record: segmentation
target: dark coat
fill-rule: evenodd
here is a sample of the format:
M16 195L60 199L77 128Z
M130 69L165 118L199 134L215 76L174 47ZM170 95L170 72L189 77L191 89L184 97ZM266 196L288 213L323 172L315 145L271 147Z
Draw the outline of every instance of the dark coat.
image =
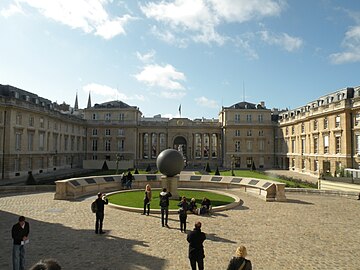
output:
M12 232L13 244L16 245L20 245L22 240L23 240L23 237L27 237L29 233L29 223L25 221L25 225L23 229L18 222L12 227Z
M108 200L107 197L104 201L102 198L97 198L96 200L97 208L97 212L99 213L103 213L104 211L104 206L106 203L106 205L108 204Z
M227 269L228 270L238 270L242 264L245 259L245 265L242 270L252 270L252 266L251 261L246 259L242 257L233 257L230 261L228 266Z
M169 198L173 196L172 195L170 192L162 192L164 191L160 192L159 196L160 200L159 205L163 208L167 208L169 205Z
M205 241L206 237L205 233L201 232L201 229L194 228L194 230L188 233L187 238L188 243L189 241L189 259L200 259L205 258L203 243Z

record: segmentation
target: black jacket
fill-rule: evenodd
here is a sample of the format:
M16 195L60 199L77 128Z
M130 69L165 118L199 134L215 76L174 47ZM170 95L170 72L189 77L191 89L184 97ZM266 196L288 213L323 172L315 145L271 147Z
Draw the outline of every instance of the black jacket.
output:
M169 198L173 196L172 195L170 192L165 192L164 191L160 192L160 196L159 194L160 200L159 205L162 207L168 207L169 205Z
M20 245L22 240L23 240L23 237L28 236L29 232L29 223L25 221L25 225L23 229L18 222L12 227L12 232L13 244L16 245Z
M188 233L187 238L188 243L189 241L189 259L200 259L205 258L203 243L205 241L206 237L205 233L201 232L201 229L198 229L194 228L194 230Z
M97 208L97 212L99 213L103 213L104 211L104 206L106 203L106 205L108 204L108 200L107 197L104 201L102 198L97 198L96 200Z
M252 270L252 266L251 261L246 259L242 257L233 257L230 261L228 266L227 269L228 270L238 270L242 264L245 259L245 266L241 269L244 270Z

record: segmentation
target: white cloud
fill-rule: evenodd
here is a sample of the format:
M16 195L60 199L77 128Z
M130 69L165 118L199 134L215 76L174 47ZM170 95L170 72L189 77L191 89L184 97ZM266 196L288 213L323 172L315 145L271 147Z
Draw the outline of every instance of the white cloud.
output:
M185 90L184 86L178 81L185 81L186 79L185 75L181 72L177 71L173 66L168 64L164 66L159 65L155 64L153 65L146 65L140 73L135 75L135 78L139 81L144 83L150 86L157 86L165 89L172 90Z
M342 43L342 47L346 48L343 52L335 53L334 53L329 56L330 60L333 64L340 64L356 62L360 62L360 25L352 27L345 33L345 37Z
M31 7L37 9L40 13L46 17L69 26L74 29L80 29L87 33L93 33L106 39L110 39L119 34L125 34L124 27L129 20L134 19L129 15L125 15L121 17L111 17L104 8L109 1L105 0L50 0L52 1L44 0L17 0L17 3L22 4L26 4Z
M0 11L0 15L1 15L6 18L7 18L16 14L20 14L18 13L24 14L23 10L22 10L20 5L16 3L14 4L10 4L9 7L5 8L4 8Z
M219 108L219 106L215 100L211 100L203 96L202 97L196 98L195 99L196 102L199 106L211 108Z
M160 96L168 99L179 99L183 98L186 94L186 92L184 91L179 91L175 92L171 91L162 91L160 94Z
M167 26L170 26L170 30L157 32L157 36L168 42L173 43L174 40L173 33L179 35L187 35L192 41L210 44L215 43L222 46L229 38L217 32L217 28L222 24L230 22L235 22L240 23L254 19L270 16L278 16L285 6L282 0L190 0L176 0L171 2L151 2L140 6L141 10L148 18L152 18L157 21Z
M140 52L136 52L136 55L139 60L144 63L150 62L154 59L156 52L153 50L149 51L148 53L142 54Z
M95 83L91 83L84 86L83 87L83 91L92 93L93 94L105 97L106 100L120 100L124 101L133 100L141 100L141 101L145 100L144 96L140 95L138 95L128 96L116 89L106 85L103 85Z
M303 44L303 40L297 37L293 37L285 33L277 34L271 33L267 31L260 31L259 33L262 40L267 43L271 45L277 45L290 52L292 52L301 48Z

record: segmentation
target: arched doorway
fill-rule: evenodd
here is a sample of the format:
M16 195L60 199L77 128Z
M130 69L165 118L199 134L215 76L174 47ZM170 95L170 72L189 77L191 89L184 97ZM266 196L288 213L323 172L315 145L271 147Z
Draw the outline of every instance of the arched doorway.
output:
M174 139L173 148L174 149L175 149L182 153L186 161L187 157L187 143L186 139L182 136L178 136Z

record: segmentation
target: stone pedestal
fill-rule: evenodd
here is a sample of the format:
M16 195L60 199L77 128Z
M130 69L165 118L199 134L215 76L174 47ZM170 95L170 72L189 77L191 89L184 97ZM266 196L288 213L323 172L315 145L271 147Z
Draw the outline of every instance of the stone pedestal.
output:
M284 202L288 199L286 199L285 190L285 184L276 184L276 201Z
M169 199L174 199L179 200L178 187L179 176L176 175L176 176L169 177L165 175L162 175L161 178L161 188L166 188L172 195L173 196Z

